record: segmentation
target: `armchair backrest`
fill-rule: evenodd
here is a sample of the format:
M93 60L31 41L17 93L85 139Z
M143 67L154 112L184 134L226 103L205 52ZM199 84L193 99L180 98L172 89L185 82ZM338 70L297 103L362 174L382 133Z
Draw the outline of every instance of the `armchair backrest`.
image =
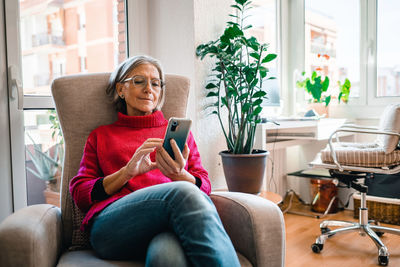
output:
M69 190L69 181L77 174L82 156L85 143L90 132L101 125L112 124L117 118L117 113L114 108L105 92L106 87L109 79L110 73L97 73L95 74L82 74L65 76L55 79L52 84L52 92L64 139L65 145L65 153L61 189L61 210L62 214L64 245L68 247L72 245L83 245L85 238L79 230L80 224L84 215L75 205L71 197ZM165 103L162 110L166 119L172 116L181 117L185 117L190 84L189 79L182 76L166 74L166 89Z

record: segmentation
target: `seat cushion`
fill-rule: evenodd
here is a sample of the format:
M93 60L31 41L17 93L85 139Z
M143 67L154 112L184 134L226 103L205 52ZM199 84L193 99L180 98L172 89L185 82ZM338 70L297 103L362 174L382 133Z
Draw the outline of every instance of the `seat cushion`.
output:
M59 260L57 267L79 267L83 266L104 267L123 267L128 266L135 267L139 267L145 266L144 262L138 261L116 261L102 260L96 256L93 250L80 250L78 251L69 251L62 254ZM251 267L252 265L244 256L239 253L237 253L240 263L242 267Z
M378 167L391 166L400 164L400 150L395 150L388 154L385 153L385 149L381 146L377 144L370 143L366 144L354 143L333 143L333 146L336 153L337 159L340 164L352 166L367 167ZM322 162L327 163L334 163L331 153L329 144L325 149L321 151L321 158Z
M379 129L382 131L386 131L391 132L400 133L400 104L394 104L386 107L382 116L380 120ZM395 150L399 142L399 137L391 135L379 135L377 139L378 143L382 145L386 154L390 153Z

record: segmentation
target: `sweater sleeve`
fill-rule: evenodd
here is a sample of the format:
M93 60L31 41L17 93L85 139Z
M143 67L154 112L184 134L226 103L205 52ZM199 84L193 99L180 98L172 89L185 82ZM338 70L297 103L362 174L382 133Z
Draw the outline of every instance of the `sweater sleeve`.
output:
M97 149L96 151L97 144L97 140L95 132L92 132L89 136L86 142L83 155L78 173L75 177L73 177L70 183L70 189L71 195L73 199L76 204L82 211L86 212L94 203L91 196L92 191L94 186L99 179L103 178L103 174L98 162Z
M189 157L187 161L187 166L186 166L189 173L190 173L195 177L199 178L201 180L201 184L200 189L208 195L210 194L211 190L211 185L210 181L208 177L208 173L203 167L201 163L201 160L199 152L192 133L190 131L187 142L190 152Z

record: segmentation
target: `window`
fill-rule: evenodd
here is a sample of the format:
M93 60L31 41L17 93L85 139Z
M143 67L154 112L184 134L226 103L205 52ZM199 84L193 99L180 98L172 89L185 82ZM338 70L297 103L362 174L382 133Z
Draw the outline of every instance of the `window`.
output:
M399 14L400 6L400 2L395 0L379 0L377 8L377 88L375 94L378 97L387 97L400 96L400 52L399 47L400 39L400 35L396 33L395 29L400 23L400 18Z
M53 204L58 204L45 199L50 185L52 191L58 191L63 151L63 140L59 133L58 122L51 99L50 85L53 79L62 75L80 73L105 72L114 70L116 66L126 58L127 53L125 11L125 0L103 0L81 1L77 0L63 1L24 0L18 2L20 10L20 32L21 48L20 52L24 99L24 130L27 204L29 205L46 202ZM48 182L49 174L57 178Z
M358 0L334 0L305 0L305 72L310 73L319 67L322 73L330 78L330 84L329 89L331 94L336 97L339 95L338 82L343 83L347 77L351 82L351 93L350 97L358 97L360 88L360 6Z
M56 77L66 74L73 74L81 72L96 72L111 71L126 57L125 26L125 16L119 16L119 12L125 12L124 1L118 0L102 0L86 1L72 0L65 4L59 1L51 2L32 0L20 1L21 27L20 33L23 74L24 95L35 95L50 96L50 82Z
M252 2L252 7L249 11L250 16L247 20L247 23L252 25L253 27L248 30L249 35L256 37L260 43L267 43L269 44L267 53L271 53L278 54L279 41L278 34L278 23L277 16L278 4L276 0L257 0ZM279 58L275 59L267 64L269 71L268 75L263 82L263 88L266 90L268 98L264 101L263 106L280 106L280 87L279 82L280 78L280 74L278 70L279 66ZM279 109L268 110L264 108L262 113L277 113L272 115L278 115L282 111ZM267 79L272 76L277 78L277 80L269 80Z

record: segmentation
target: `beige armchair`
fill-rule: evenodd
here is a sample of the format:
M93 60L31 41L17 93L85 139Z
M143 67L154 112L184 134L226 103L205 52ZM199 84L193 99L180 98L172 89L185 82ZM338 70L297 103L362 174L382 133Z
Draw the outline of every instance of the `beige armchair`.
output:
M69 181L77 172L83 152L83 148L87 137L91 131L100 125L109 124L116 120L117 115L105 94L105 89L110 73L100 73L68 76L56 79L52 85L52 91L63 132L65 143L65 157L61 195L61 209L47 204L30 206L20 210L11 215L0 224L0 266L35 266L39 267L54 266L144 266L143 262L113 261L107 261L97 258L88 243L88 236L79 232L79 226L83 217L81 212L74 204L69 192ZM285 237L283 216L279 208L271 202L260 197L248 194L227 192L212 193L211 197L218 211L224 226L234 245L242 266L284 266L285 250ZM189 86L189 80L184 77L173 75L166 75L166 100L163 110L166 119L172 116L185 117ZM218 155L202 155L215 157Z

